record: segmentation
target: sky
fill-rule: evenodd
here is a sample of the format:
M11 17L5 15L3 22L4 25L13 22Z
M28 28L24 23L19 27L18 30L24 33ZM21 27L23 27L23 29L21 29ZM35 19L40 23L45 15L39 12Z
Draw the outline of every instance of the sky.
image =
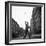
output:
M34 7L30 7L18 6L12 6L12 17L19 25L21 27L24 29L25 29L25 22L26 20L29 24L30 27L30 21L32 17L32 12Z

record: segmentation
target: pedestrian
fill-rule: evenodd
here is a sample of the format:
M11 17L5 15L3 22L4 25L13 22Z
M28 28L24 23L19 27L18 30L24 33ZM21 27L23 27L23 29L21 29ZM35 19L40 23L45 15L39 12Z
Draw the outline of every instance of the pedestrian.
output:
M26 38L26 36L28 32L28 22L25 21L25 24L26 26L24 38Z

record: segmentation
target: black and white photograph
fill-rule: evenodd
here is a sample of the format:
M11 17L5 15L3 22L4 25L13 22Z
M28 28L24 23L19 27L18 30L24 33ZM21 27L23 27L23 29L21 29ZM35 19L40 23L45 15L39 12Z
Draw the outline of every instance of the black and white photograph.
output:
M29 2L14 2L10 1L12 2L5 2L5 16L6 24L5 37L5 43L8 44L12 44L25 43L33 43L37 42L35 43L40 42L44 42L44 31L45 33L44 26L44 14L45 16L44 11L44 3L35 3L31 2L33 3Z

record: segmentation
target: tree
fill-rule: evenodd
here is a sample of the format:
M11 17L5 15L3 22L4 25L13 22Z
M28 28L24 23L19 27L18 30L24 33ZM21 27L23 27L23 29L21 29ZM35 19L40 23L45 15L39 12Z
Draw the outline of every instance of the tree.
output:
M31 22L32 20L32 25L33 29L32 30L36 33L41 33L41 7L37 7L33 9L32 19Z

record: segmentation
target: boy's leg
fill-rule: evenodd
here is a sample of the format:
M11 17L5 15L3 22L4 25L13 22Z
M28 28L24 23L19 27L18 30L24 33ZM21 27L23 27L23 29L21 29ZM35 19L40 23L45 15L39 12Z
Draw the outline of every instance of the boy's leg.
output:
M33 38L32 37L32 32L27 33L29 34L29 39Z
M27 32L26 30L24 37L25 40L27 33Z

